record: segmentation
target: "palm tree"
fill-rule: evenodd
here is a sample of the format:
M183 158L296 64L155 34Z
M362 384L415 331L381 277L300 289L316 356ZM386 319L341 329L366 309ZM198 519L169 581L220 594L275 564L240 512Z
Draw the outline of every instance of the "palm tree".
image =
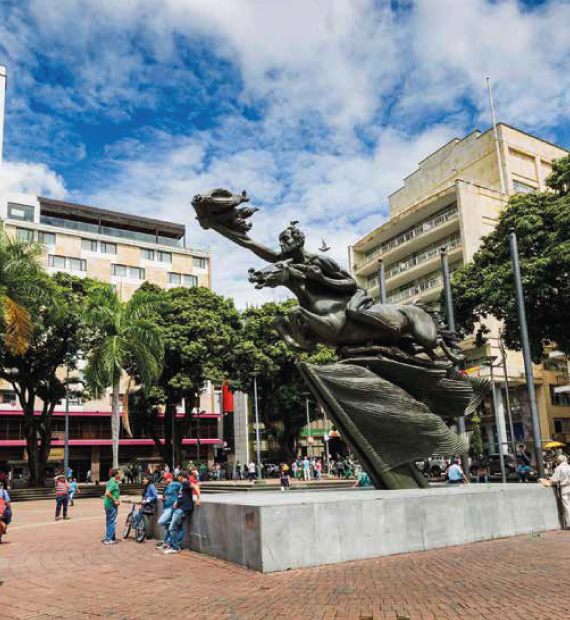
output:
M33 300L40 301L46 297L46 274L38 260L42 252L41 246L32 242L12 239L2 230L0 221L0 327L5 331L5 348L15 355L23 355L27 350L33 326L29 311L26 306Z
M122 302L110 285L97 284L91 291L85 314L86 324L94 330L93 345L89 354L85 375L88 385L100 389L112 388L112 435L113 469L118 468L120 419L119 412L120 381L124 369L128 367L130 372L136 375L143 388L148 387L160 374L164 351L164 347L159 329L154 318L156 310L156 296L139 291L128 302Z

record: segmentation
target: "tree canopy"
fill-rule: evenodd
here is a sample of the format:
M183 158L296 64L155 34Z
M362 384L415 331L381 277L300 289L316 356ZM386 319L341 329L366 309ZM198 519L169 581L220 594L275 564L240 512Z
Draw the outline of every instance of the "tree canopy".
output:
M512 264L509 246L509 231L514 230L517 235L520 263L532 356L536 363L542 359L544 344L555 343L565 354L570 356L570 235L570 155L554 163L552 172L546 182L551 191L530 193L511 197L507 206L501 213L495 229L485 237L473 260L454 274L452 283L457 325L468 333L476 331L480 339L486 332L486 319L491 315L503 322L505 342L510 349L521 349Z
M277 313L286 314L291 307L297 305L296 300L289 300L281 304L267 303L258 308L250 308L243 313L243 332L241 340L235 351L236 383L251 395L253 391L253 373L258 373L257 378L260 414L268 434L278 441L284 455L290 459L294 456L295 443L300 431L306 424L305 399L309 390L300 375L295 363L300 358L313 364L323 364L337 361L333 349L320 345L314 353L300 355L291 349L281 338L274 326L274 318Z

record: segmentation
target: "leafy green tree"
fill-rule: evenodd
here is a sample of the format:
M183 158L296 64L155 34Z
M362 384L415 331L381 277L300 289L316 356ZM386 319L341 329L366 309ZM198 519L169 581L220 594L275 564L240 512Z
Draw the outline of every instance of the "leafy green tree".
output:
M17 355L25 353L32 335L32 320L27 306L37 300L46 301L44 284L46 275L38 260L41 254L41 247L35 243L10 238L1 226L0 221L0 326L4 334L3 345L12 353Z
M249 393L253 394L253 373L258 373L257 380L259 399L260 416L268 433L279 443L283 455L289 460L295 455L295 444L300 431L306 424L305 399L308 393L308 388L302 379L296 366L299 359L315 364L333 363L337 359L332 348L319 345L314 353L300 355L291 349L282 339L274 327L274 318L277 313L286 314L292 306L298 305L296 300L289 300L281 304L267 303L260 307L246 310L243 314L244 331L241 342L235 351L236 378L240 386Z
M121 378L125 369L136 370L136 374L143 388L149 389L155 379L159 376L163 362L164 346L160 331L156 323L156 318L159 306L156 296L146 291L137 292L128 302L122 302L111 286L104 284L98 284L91 288L85 314L86 325L93 330L93 340L88 356L88 364L85 370L85 376L89 386L98 389L112 388L112 447L113 469L119 466L119 444L120 422L119 402Z
M41 296L27 300L31 326L26 349L23 354L17 354L9 347L5 346L5 339L0 336L0 379L7 381L15 392L23 411L23 429L28 455L32 486L44 486L46 464L50 452L52 435L51 427L54 408L66 396L62 368L67 363L72 371L76 369L78 359L87 342L85 333L82 328L82 303L85 296L84 281L62 274L57 274L51 277L44 276ZM35 414L39 407L39 415Z
M157 297L160 308L157 323L161 331L165 349L163 370L149 394L139 394L133 399L131 411L136 412L135 424L142 420L166 463L173 465L180 462L183 439L190 436L193 410L199 407L200 395L207 380L218 386L233 373L234 350L241 336L240 316L231 299L226 299L203 287L177 288L164 291L150 285L144 285L141 292ZM164 419L164 443L158 431L158 412L161 405L166 407ZM176 406L185 402L185 416L179 422L176 418Z
M544 345L554 342L566 355L570 355L570 226L570 155L554 163L553 171L546 181L551 191L513 196L499 217L496 228L484 238L481 246L472 260L454 275L452 285L458 326L468 333L476 332L480 343L487 331L486 318L493 316L502 321L506 345L513 349L520 349L519 325L509 244L509 231L515 230L517 237L532 356L537 363L541 360Z

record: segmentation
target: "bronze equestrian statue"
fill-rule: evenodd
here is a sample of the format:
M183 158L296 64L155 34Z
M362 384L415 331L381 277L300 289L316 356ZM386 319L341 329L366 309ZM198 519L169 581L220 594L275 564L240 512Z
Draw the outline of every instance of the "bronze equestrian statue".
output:
M305 236L294 221L279 235L280 251L275 251L253 240L248 234L252 227L248 220L258 209L242 205L250 200L245 193L236 194L224 189L215 189L209 193L195 196L192 201L200 226L212 229L271 264L266 269L249 269L249 281L259 288L285 286L297 297L300 304L285 316L275 316L276 327L286 342L297 351L309 351L319 343L335 347L341 362L325 366L317 366L300 362L298 367L315 398L327 412L378 488L423 488L428 484L414 465L414 461L436 453L450 455L467 451L466 441L447 427L460 415L469 415L480 405L488 389L488 381L459 376L452 366L462 360L455 335L445 329L437 315L418 304L401 305L375 303L348 272L326 255L309 253L305 248ZM442 360L436 353L439 348L445 356Z

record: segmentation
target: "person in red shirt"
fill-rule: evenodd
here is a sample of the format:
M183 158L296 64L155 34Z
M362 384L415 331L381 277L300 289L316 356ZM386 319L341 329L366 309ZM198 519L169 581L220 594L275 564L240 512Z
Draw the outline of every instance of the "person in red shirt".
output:
M68 510L69 492L70 486L63 474L58 474L55 479L56 503L55 519L57 522L60 518L60 514L63 507L63 519L68 520L67 512Z

